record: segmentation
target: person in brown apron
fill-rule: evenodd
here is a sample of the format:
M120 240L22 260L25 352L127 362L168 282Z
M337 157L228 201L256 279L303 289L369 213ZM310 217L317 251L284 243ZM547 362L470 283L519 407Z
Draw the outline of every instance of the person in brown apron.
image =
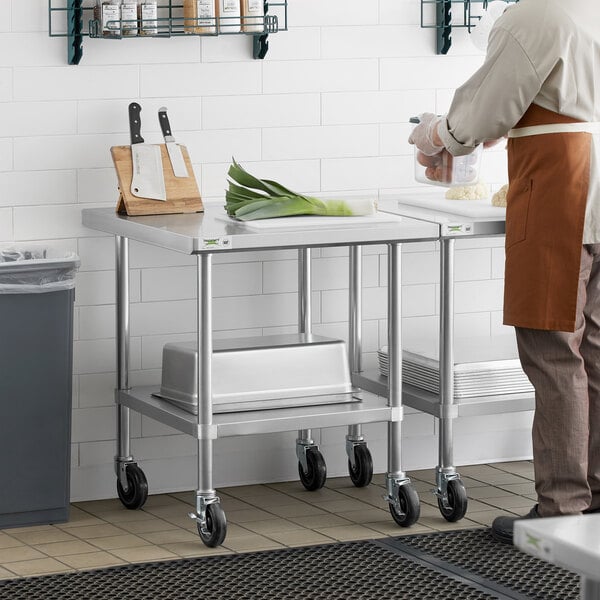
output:
M600 158L600 105L600 13L600 3L571 0L523 0L504 12L491 31L485 63L455 94L449 112L441 118L426 112L408 140L429 156L445 150L454 155L468 154L476 145L507 136L509 186L506 217L504 323L515 327L521 365L535 388L536 403L532 435L537 503L525 517L499 517L492 523L492 533L501 542L512 543L514 523L518 518L536 518L600 511Z

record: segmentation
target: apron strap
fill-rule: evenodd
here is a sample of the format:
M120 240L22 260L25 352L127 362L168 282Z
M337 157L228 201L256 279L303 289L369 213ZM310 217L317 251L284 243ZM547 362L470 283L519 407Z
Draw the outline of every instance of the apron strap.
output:
M508 138L516 138L555 133L566 133L583 132L595 134L600 133L600 122L576 122L574 123L556 123L516 128L509 131L507 135Z

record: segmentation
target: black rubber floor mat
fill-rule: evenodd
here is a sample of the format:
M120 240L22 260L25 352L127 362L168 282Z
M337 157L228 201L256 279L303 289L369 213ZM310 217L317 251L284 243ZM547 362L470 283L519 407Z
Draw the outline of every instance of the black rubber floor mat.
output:
M404 600L434 600L449 598L454 600L491 599L496 596L432 570L379 545L366 541L245 554L229 555L118 567L99 570L5 581L0 581L0 598L8 600L139 600L143 599L170 600L299 600Z
M577 574L555 566L524 553L512 546L500 543L492 537L489 529L468 529L444 533L420 534L395 538L386 538L385 544L396 549L404 556L410 555L421 558L424 564L431 564L475 581L485 580L487 586L511 589L513 598L526 598L532 600L577 600L579 596L580 581Z
M494 541L486 529L410 535L400 537L279 550L140 564L89 571L0 581L0 600L336 600L574 600L578 598L579 581L577 576Z

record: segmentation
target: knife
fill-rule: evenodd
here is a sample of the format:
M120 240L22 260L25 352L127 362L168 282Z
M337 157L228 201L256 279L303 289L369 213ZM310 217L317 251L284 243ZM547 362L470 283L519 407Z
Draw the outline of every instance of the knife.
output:
M129 104L129 119L132 157L133 173L131 187L131 192L134 196L142 198L166 201L167 199L163 170L161 150L159 145L146 144L141 134L141 106L134 102Z
M160 125L168 152L175 177L188 177L188 171L179 145L175 143L175 139L172 134L166 107L161 107L158 112Z

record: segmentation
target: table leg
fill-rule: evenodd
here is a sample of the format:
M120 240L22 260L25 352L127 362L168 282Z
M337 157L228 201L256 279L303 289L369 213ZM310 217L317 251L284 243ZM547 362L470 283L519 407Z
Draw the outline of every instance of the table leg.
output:
M391 513L395 521L400 525L406 527L415 523L420 515L420 504L417 492L413 487L406 473L402 471L401 448L402 394L401 295L401 244L396 242L388 244L388 358L389 362L388 385L388 401L393 413L392 419L388 424L388 471L386 479L387 495Z
M121 236L116 236L115 241L116 263L115 267L116 277L116 302L117 324L116 331L117 353L117 388L115 392L115 398L117 405L117 450L115 458L115 470L117 478L117 490L119 498L125 507L129 509L136 509L141 508L147 499L148 491L148 485L145 475L132 456L130 445L130 409L120 403L120 394L129 390L129 373L130 335L129 326L130 322L129 275L129 240Z
M202 541L208 546L212 547L220 545L226 537L226 523L225 514L220 505L220 500L213 486L213 444L215 436L213 424L212 387L212 254L197 254L197 343L196 388L198 392L198 406L197 425L198 429L197 458L198 484L196 492L196 514L189 515L197 520L197 528Z
M439 462L436 472L436 483L437 487L434 491L438 498L438 505L443 516L449 521L457 521L463 517L467 509L467 498L464 486L454 466L453 447L453 420L456 415L456 407L454 403L454 260L455 239L451 238L443 238L440 242L441 263L440 272L440 322L439 345L439 370L440 384L439 397L440 405L439 428Z

